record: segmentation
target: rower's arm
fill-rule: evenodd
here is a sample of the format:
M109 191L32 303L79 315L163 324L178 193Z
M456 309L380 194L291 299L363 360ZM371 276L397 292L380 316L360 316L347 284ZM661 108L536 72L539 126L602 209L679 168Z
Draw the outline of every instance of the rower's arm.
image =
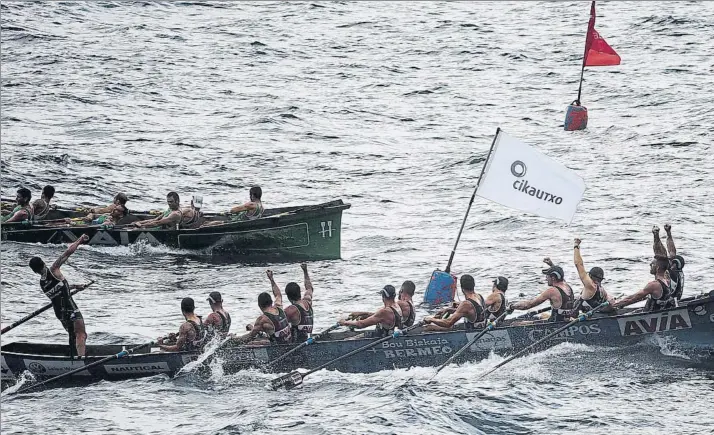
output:
M372 312L353 312L349 314L348 318L357 319L362 319L367 318L375 314Z
M527 310L541 304L542 303L550 300L551 294L551 288L550 288L543 292L537 297L531 300L527 301L521 301L513 303L512 306L513 309L522 310Z
M177 209L176 211L172 211L169 215L164 218L161 218L157 220L148 220L139 222L139 226L147 226L168 225L178 223L181 219L181 214Z
M186 342L187 338L187 333L191 327L189 323L185 323L181 325L176 343L177 344L171 345L159 345L159 348L164 351L171 352L177 352L182 349Z
M282 296L281 291L279 287L274 280L273 276L273 272L271 270L267 270L266 273L270 281L273 294L274 298L274 306L278 307L282 307Z
M241 336L234 337L234 342L237 344L241 344L249 342L253 340L261 332L266 332L267 335L269 331L268 325L266 323L270 325L270 328L272 328L272 322L263 315L261 315L255 322L253 328L247 333Z
M462 302L453 314L446 319L442 319L430 317L425 318L425 323L435 325L442 328L451 329L455 323L468 314L468 307L465 302Z
M655 281L648 284L641 290L613 304L613 308L618 308L625 307L643 300L659 288L659 284Z
M236 206L230 209L231 214L232 213L238 213L242 211L253 210L257 208L256 204L252 202L248 202L241 205Z
M667 235L666 239L667 249L669 253L669 257L672 258L676 255L676 249L674 241L671 232L671 226L667 224L666 226L665 224L665 230Z
M302 299L306 300L309 304L312 304L313 296L313 291L314 291L312 283L307 270L307 265L302 262L301 267L304 273L304 282L305 292Z
M586 289L591 289L595 287L584 266L580 251L580 244L578 239L576 239L576 243L574 249L574 264L576 268L581 281Z
M659 227L655 226L652 231L653 231L653 248L655 256L660 256L667 257L667 252L664 246L661 241L659 234Z
M3 218L3 222L8 223L17 222L21 222L29 219L29 215L25 209L21 209L8 219Z
M90 209L90 213L95 214L103 214L110 213L114 210L115 204L110 204L109 206L103 207L94 208Z
M342 326L351 326L356 328L361 329L376 325L383 322L387 324L386 313L386 309L381 309L369 317L365 319L356 321L343 320L339 322Z
M77 249L79 245L89 240L89 237L85 234L78 239L70 245L68 249L52 264L51 269L53 272L59 269L66 261Z

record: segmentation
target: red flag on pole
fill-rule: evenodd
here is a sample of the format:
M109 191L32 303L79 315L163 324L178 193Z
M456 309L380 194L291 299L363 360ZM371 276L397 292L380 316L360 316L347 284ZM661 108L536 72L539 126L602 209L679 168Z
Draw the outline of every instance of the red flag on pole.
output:
M600 66L619 65L621 60L619 55L613 50L594 28L595 22L595 0L591 5L591 14L589 22L586 40L585 51L583 62L583 66Z

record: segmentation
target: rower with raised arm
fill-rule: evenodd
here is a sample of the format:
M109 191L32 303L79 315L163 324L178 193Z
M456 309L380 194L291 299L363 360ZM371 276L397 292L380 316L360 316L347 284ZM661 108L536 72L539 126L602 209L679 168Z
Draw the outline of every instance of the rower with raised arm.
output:
M141 228L173 229L180 225L182 218L182 212L180 208L180 199L178 194L172 191L167 194L167 202L168 208L163 214L151 219L135 222L130 225Z
M457 321L464 318L464 330L469 331L477 329L476 324L484 321L485 317L485 312L484 308L485 302L483 297L479 294L475 292L475 283L474 278L470 275L466 274L461 276L460 281L461 290L465 298L459 305L453 314L446 319L441 319L431 316L424 317L424 322L427 326L424 327L424 331L448 331L452 330Z
M29 221L33 219L34 211L30 202L32 196L30 190L26 188L21 188L17 190L16 202L17 206L7 215L2 217L1 222L6 223Z
M382 298L383 306L370 316L362 320L346 320L342 319L338 321L339 325L354 327L360 329L375 326L374 338L379 338L388 336L394 333L395 328L403 328L401 307L396 301L396 289L391 285L386 285L380 292Z
M582 258L580 248L581 240L577 238L574 241L574 263L583 286L583 290L574 305L574 313L577 314L581 309L584 313L590 311L607 300L611 305L615 302L607 293L601 284L604 279L604 272L602 268L598 267L592 267L589 272L586 272ZM609 306L599 311L603 312L610 312L615 310Z
M301 343L306 341L312 333L314 320L313 304L313 294L314 290L305 263L301 263L300 267L303 271L305 292L302 294L300 286L295 282L289 282L285 288L286 295L291 305L285 308L285 313L291 325L291 334L294 342ZM270 281L272 285L277 285L274 281Z
M402 312L403 324L404 327L412 326L415 322L416 314L415 308L413 302L413 297L416 289L415 285L412 281L408 280L401 285L396 303L400 306ZM353 312L348 316L348 320L360 320L365 319L373 315L373 312Z
M84 234L78 239L48 268L40 257L33 257L29 263L29 267L36 273L40 275L40 286L43 292L52 302L55 315L69 335L70 355L76 354L81 357L85 356L87 335L82 314L70 294L71 289L84 289L88 285L69 285L60 268L77 249L79 245L88 241L90 236Z
M670 261L670 267L668 271L671 301L670 305L676 305L678 300L682 298L684 283L684 275L683 271L684 263L684 258L680 255L678 255L671 232L671 224L665 224L664 228L667 235L666 247L663 245L659 236L659 229L657 226L653 227L654 243L654 252L656 256L667 256Z
M53 197L55 193L54 186L48 185L44 187L40 198L34 201L32 204L34 215L35 220L40 220L45 218L54 205L50 206L50 202Z
M167 352L194 351L201 351L205 342L207 332L204 327L201 318L195 314L195 302L191 297L185 297L181 303L181 311L185 321L181 324L178 334L169 334L168 336L157 339L157 343L160 349Z
M267 270L266 274L271 283L273 294L275 300L274 303L270 295L266 292L261 293L258 297L258 304L262 313L256 320L253 326L249 332L241 336L234 337L233 342L237 344L245 343L253 340L262 332L266 334L272 344L287 344L292 342L291 327L290 323L282 307L282 297L280 289L274 281L272 270Z
M123 193L118 193L114 198L112 203L104 207L98 207L89 209L89 213L96 215L109 214L112 212L116 205L120 205L126 208L126 203L128 199L127 195Z
M510 304L510 309L517 310L527 310L547 301L550 302L551 307L550 322L564 321L573 308L574 298L572 289L569 284L565 281L563 269L559 266L552 264L549 259L543 261L550 265L549 269L544 269L543 273L547 278L548 288L542 292L539 296L530 300L520 301Z

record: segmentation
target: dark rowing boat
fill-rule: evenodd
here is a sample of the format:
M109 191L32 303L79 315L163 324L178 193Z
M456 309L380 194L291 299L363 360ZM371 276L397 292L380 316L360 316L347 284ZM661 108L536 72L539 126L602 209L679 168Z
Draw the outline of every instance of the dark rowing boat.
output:
M3 224L1 228L1 240L30 243L71 243L85 233L91 238L87 244L109 246L128 245L144 241L152 245L164 245L175 248L202 251L207 254L228 255L253 259L265 257L284 260L323 260L340 258L341 223L342 211L351 207L340 199L323 204L267 209L262 218L250 221L230 222L230 216L221 214L206 214L206 221L222 222L218 225L193 229L139 229L123 226L134 221L154 218L149 214L131 214L120 221L116 227L107 229L100 226L70 226L39 222L31 223ZM75 218L78 212L69 210L52 210L55 215L50 218Z
M676 308L647 313L630 310L625 314L595 317L572 326L533 350L540 351L564 342L580 343L605 347L618 346L629 346L642 343L658 346L665 341L671 350L680 352L693 360L711 361L714 354L714 291ZM414 333L385 342L357 357L348 358L328 368L346 372L367 373L390 369L440 365L478 333L459 331L433 333L421 333L416 329ZM23 372L28 371L38 380L58 375L82 366L86 362L70 361L67 345L40 344L17 342L1 346L3 384L12 383ZM201 356L199 352L154 352L148 346L130 356L74 375L73 380L116 380L162 374L173 376L185 366ZM460 363L485 359L492 351L503 356L513 354L543 338L566 323L539 322L528 325L501 327L487 333L453 362ZM356 338L354 332L335 333L285 358L270 370L277 372L316 367L370 342L372 337ZM279 346L251 346L229 347L218 352L225 373L233 373L252 367L261 367L290 350L292 345ZM88 346L87 364L122 350L122 346ZM125 348L134 347L126 343Z

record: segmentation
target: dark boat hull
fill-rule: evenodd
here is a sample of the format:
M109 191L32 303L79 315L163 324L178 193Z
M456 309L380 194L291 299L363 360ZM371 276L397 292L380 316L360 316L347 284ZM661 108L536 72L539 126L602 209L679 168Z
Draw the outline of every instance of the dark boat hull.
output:
M263 218L251 221L228 222L226 216L210 215L209 220L226 222L219 225L194 229L168 230L153 230L118 227L114 229L103 229L98 226L66 226L56 227L40 225L2 225L2 240L31 243L71 243L83 234L89 234L89 245L116 246L143 242L153 245L164 245L175 248L200 251L212 255L227 255L252 259L263 258L294 260L327 260L340 258L342 211L351 207L339 200L323 204L267 210Z
M633 313L610 317L599 317L575 324L533 350L538 351L565 342L611 347L629 346L644 343L657 347L665 344L671 349L686 355L694 360L710 360L714 354L714 295L710 294L680 307L653 313ZM348 358L328 368L344 372L370 373L383 370L421 366L438 366L469 341L477 332L417 333L391 340L352 358ZM43 379L63 373L79 366L85 362L70 361L66 354L68 346L22 343L11 343L2 347L2 381L8 383L27 370L37 378ZM196 352L164 353L146 353L149 349L121 360L113 360L103 366L79 373L73 378L90 380L103 379L115 380L163 374L173 376L187 364L201 356ZM529 325L500 327L488 333L456 359L455 363L483 360L492 352L506 356L522 350L565 324L544 322ZM341 334L333 334L333 339L325 339L294 353L271 370L277 372L285 372L301 368L313 368L373 341L372 337L349 340L334 340ZM252 367L261 367L288 351L292 346L244 346L230 348L220 351L224 372L232 373ZM121 350L120 346L89 346L87 363Z

